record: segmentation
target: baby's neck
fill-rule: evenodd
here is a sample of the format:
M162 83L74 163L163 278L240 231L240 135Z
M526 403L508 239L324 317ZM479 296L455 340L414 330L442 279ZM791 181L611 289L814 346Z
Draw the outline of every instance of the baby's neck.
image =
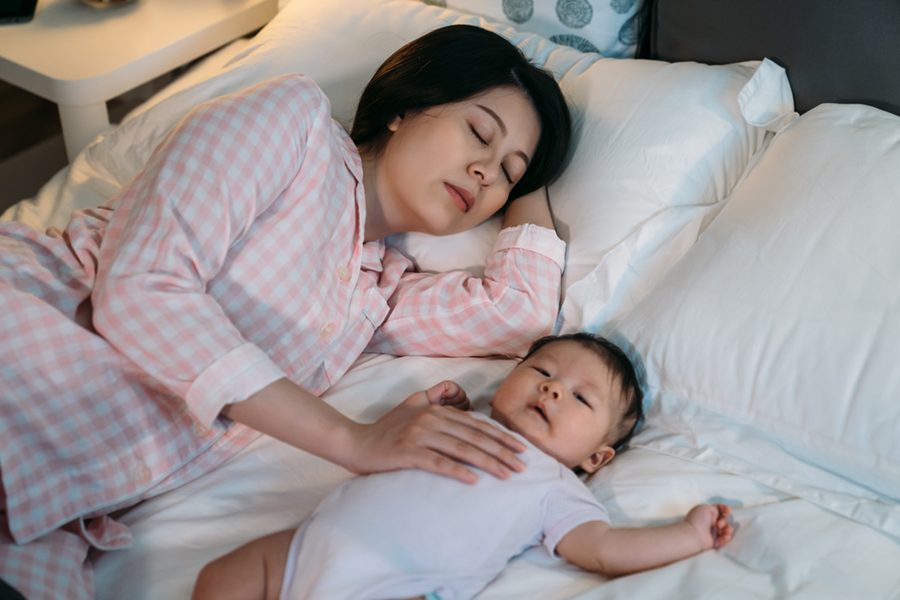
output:
M523 437L527 440L533 445L538 446L534 441L530 439L526 433L518 430L514 425L505 421L498 415L492 410L490 414L490 418L496 421L502 425L509 430Z

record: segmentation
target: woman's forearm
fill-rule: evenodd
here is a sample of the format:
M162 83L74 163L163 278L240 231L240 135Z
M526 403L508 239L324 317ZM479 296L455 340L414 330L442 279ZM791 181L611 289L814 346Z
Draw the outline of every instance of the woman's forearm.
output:
M291 445L341 465L346 465L350 462L355 431L360 425L345 416L318 397L304 390L286 378L281 378L245 400L228 405L222 412L224 416Z
M503 227L510 227L522 224L531 223L551 229L555 229L549 204L546 188L542 187L509 203L504 214Z
M445 397L443 390L459 387L449 381L413 394L372 424L360 424L348 418L322 400L286 379L279 379L245 400L231 404L222 411L225 416L308 452L340 465L355 473L368 473L408 468L419 468L472 483L478 478L470 467L476 467L502 479L525 466L515 454L525 448L512 436L456 407L458 403Z

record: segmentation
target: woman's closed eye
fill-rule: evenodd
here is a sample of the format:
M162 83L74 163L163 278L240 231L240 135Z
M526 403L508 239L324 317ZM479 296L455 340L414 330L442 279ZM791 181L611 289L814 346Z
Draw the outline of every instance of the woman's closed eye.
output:
M478 141L482 146L487 146L490 144L485 137L481 134L478 131L474 126L470 125L469 124L469 128L472 134ZM508 183L511 185L514 183L512 178L509 173L505 165L501 164L501 170Z
M477 139L482 146L488 146L489 144L485 137L481 134L478 131L473 125L469 125L469 128L474 137Z

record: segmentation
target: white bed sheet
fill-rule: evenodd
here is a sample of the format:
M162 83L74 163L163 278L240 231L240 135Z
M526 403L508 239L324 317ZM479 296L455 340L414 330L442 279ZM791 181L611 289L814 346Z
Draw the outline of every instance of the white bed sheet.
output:
M580 571L536 548L516 559L480 596L484 600L535 598L546 600L581 598L615 599L622 598L887 598L900 597L900 546L894 538L824 510L808 502L773 491L746 478L638 447L623 453L588 484L607 507L615 524L626 526L654 525L681 517L695 503L713 500L731 504L738 533L729 546L653 571L612 580ZM177 490L144 503L121 517L135 534L135 544L130 550L101 554L94 562L99 600L188 598L196 574L206 562L255 537L297 525L330 490L351 475L345 470L264 436L223 467ZM325 394L328 401L350 416L371 421L408 394L443 378L457 379L468 391L478 410L486 410L487 400L512 363L507 360L364 356L335 388ZM659 435L650 427L636 439Z

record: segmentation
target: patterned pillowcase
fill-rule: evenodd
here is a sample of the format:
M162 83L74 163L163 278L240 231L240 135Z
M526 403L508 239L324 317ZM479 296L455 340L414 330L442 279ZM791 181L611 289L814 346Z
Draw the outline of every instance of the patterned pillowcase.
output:
M456 9L508 24L524 32L537 33L558 44L569 46L584 52L595 52L607 57L630 58L635 56L640 26L640 11L643 0L421 0L427 4Z

